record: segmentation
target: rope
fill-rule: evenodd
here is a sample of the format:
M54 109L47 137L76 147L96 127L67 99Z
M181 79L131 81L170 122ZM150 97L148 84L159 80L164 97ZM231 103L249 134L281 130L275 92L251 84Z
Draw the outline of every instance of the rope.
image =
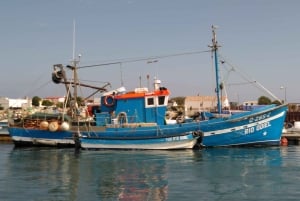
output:
M281 100L277 97L270 91L263 86L262 84L257 81L253 79L247 78L249 77L245 74L247 73L242 72L241 70L236 68L236 66L234 66L230 63L226 61L225 56L224 58L221 54L220 57L222 58L223 58L223 60L227 62L225 63L232 67L231 68L230 71L235 72L238 74L250 84L255 84L253 85L257 87L257 88L263 92L268 94L276 100L280 101L281 103ZM237 85L236 82L235 85ZM245 84L244 82L243 84Z
M145 57L137 58L118 59L117 59L114 61L109 62L100 64L77 67L77 69L84 68L88 68L104 66L111 65L126 63L130 63L142 61L147 61L157 59L167 58L172 57L182 56L198 54L204 53L211 52L211 50L207 50L203 51L188 52L173 54L158 56Z

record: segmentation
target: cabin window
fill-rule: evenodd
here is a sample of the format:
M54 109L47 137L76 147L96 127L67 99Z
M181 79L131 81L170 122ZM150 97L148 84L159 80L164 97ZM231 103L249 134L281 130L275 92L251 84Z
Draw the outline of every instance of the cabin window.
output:
M158 99L158 105L164 105L165 101L165 96L159 96Z
M147 101L147 105L154 105L154 98L148 98Z

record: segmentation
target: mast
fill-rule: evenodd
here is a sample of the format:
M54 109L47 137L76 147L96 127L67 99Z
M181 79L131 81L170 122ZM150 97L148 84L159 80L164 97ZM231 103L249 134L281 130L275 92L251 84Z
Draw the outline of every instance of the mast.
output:
M77 97L77 84L78 80L77 73L77 62L75 56L75 50L76 46L75 48L76 43L75 45L76 37L75 39L76 35L76 28L75 19L73 22L73 57L72 64L74 68L73 71L74 74L73 75L75 85L74 88L74 97L76 102L77 100L76 101Z
M80 60L81 55L78 56L78 60L76 60L75 55L75 46L76 36L75 19L73 22L73 53L72 58L73 56L72 63L71 61L72 66L68 65L66 66L69 68L73 71L73 81L74 85L73 94L73 109L71 110L72 112L72 116L77 118L77 109L78 111L77 99L78 95L77 90L77 86L79 85L78 80L77 70L78 68L78 64Z
M215 70L216 84L217 103L217 110L220 115L222 113L222 109L220 93L220 87L219 72L218 61L218 57L217 50L218 52L218 47L221 47L218 44L216 36L216 32L214 31L218 28L216 26L212 25L212 34L213 36L212 41L212 45L210 46L214 55Z

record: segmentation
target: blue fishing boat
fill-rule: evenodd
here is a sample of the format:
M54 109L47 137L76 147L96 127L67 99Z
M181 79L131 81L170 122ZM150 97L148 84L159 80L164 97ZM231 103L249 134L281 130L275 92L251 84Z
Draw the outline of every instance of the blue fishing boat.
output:
M249 146L258 145L262 146L279 145L287 109L287 105L270 105L237 114L224 114L222 110L220 91L220 82L218 72L218 45L216 39L215 29L213 26L213 42L211 46L215 61L216 81L217 113L200 112L198 118L184 118L178 117L175 123L168 123L166 117L170 92L166 87L161 86L161 80L154 79L153 90L140 87L128 92L124 87L109 91L105 87L94 87L78 81L77 70L81 68L74 58L72 66L59 64L54 65L52 79L56 84L64 84L67 92L67 98L65 106L69 106L67 113L51 115L47 114L29 115L10 122L9 132L15 145L44 146L74 146L86 149L186 149L198 147L241 146ZM88 111L85 104L78 104L77 97L77 86L92 88L101 93L100 104ZM73 75L71 79L67 79L65 68L70 70ZM81 114L82 108L87 111L83 117Z
M182 133L183 127L187 126L194 131L201 133L196 146L203 147L237 146L267 146L280 145L281 136L288 105L268 105L251 110L235 114L224 114L222 110L221 102L220 87L217 87L216 91L217 99L217 112L206 115L200 114L203 117L200 122L199 119L192 122L184 123L180 123L173 125L165 125L162 118L160 124L162 132L167 132L164 130L168 128L171 130L175 128L174 133ZM108 133L104 134L100 134L96 132L94 135L83 133L79 139L81 147L86 148L118 148L122 143L122 146L141 148L148 148L148 145L137 139L135 144L128 143L124 138L110 140L112 135ZM218 45L216 39L215 26L212 27L213 37L212 44L211 46L215 61L216 82L216 86L220 86L220 79L218 65ZM138 136L145 135L149 132L151 137L151 128L142 129L139 132ZM118 102L122 100L122 96L116 96L114 97ZM125 132L124 137L130 137L129 133ZM160 148L160 146L154 146L151 143L149 148L154 147ZM115 132L116 128L112 128L111 132ZM142 108L145 103L145 101L142 101ZM115 111L120 114L118 109ZM209 118L205 118L205 116L209 116ZM101 113L99 117L100 119L102 114ZM159 94L164 93L160 91Z

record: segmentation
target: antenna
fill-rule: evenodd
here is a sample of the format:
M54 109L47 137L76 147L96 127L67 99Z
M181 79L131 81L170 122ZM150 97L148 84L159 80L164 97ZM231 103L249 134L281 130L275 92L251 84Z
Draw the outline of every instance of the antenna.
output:
M147 85L148 89L150 89L150 85L149 80L150 76L151 75L147 74Z
M141 81L142 77L140 75L139 78L139 85L140 89L142 86Z
M75 34L76 28L75 18L73 21L73 53L72 57L74 62L75 62L75 47L76 49L75 45L76 46L75 42L76 32Z
M121 76L120 74L121 78L121 86L124 86L123 75L122 66L122 62L120 62L120 72Z

